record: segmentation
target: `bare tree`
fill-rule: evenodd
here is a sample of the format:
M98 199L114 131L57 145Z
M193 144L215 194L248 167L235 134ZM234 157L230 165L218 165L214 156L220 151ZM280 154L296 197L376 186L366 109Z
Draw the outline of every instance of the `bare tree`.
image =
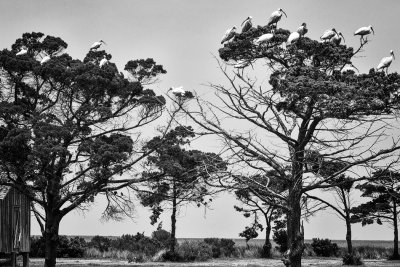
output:
M328 188L336 186L335 179L341 174L351 171L354 166L371 167L378 164L380 160L396 160L389 157L400 148L398 138L389 139L391 129L397 128L393 123L393 110L398 108L398 97L396 93L399 88L400 76L396 73L387 74L372 70L364 74L357 74L352 70L343 71L345 66L352 65L354 57L363 50L368 41L363 41L358 49L328 42L322 43L302 36L296 43L289 45L282 44L288 39L290 32L284 29L274 29L270 26L259 26L236 36L219 50L219 56L226 63L218 62L221 71L228 84L209 84L216 92L216 98L208 101L197 96L196 101L197 105L182 107L188 116L207 133L217 135L224 145L226 158L231 164L232 177L235 182L254 187L275 200L273 204L282 209L287 216L288 249L284 262L286 266L296 267L301 265L301 257L304 247L304 235L301 222L301 205L304 194L319 188ZM310 161L306 156L306 151L318 151L321 159L344 163L343 167L330 175L324 177L308 168ZM282 192L275 191L269 184L267 172L272 170L277 173L277 179L286 184L288 189ZM273 38L266 43L253 42L260 35L273 32ZM268 179L262 183L246 178L258 174ZM269 77L269 86L262 81Z

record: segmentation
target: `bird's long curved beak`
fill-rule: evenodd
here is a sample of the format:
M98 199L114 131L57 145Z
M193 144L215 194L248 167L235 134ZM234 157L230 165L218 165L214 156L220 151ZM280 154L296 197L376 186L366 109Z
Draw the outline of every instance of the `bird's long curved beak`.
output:
M340 36L342 36L344 43L345 41L345 39L342 33L340 33Z
M103 41L102 40L103 44L108 45Z
M242 27L243 25L249 18L246 18L241 24Z
M395 56L393 52L392 56L393 54L393 59L395 59Z
M285 15L287 18L287 14L282 10L282 11Z
M372 27L371 28L371 29L374 35L374 31Z

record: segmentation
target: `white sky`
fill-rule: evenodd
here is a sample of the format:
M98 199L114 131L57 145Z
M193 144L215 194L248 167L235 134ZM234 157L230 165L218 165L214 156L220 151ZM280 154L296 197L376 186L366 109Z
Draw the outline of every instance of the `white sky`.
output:
M342 0L331 1L311 0L276 1L268 0L253 1L225 0L189 0L95 1L85 0L73 1L37 0L33 1L15 0L11 1L0 1L0 48L10 48L11 44L25 32L37 31L60 37L69 44L67 51L72 57L82 59L93 42L102 39L108 44L102 48L113 55L112 61L122 70L127 60L151 57L164 66L168 73L162 78L161 82L153 87L157 93L165 93L169 87L181 85L202 95L212 95L211 90L205 86L208 82L219 83L225 82L212 55L217 56L221 38L226 29L234 25L238 26L247 16L252 15L254 25L265 25L270 14L278 8L283 8L289 18L283 17L278 26L294 31L302 22L306 22L309 30L307 35L312 38L318 38L325 30L333 27L342 32L348 45L356 46L360 40L352 34L359 27L373 25L376 34L356 63L360 71L364 72L377 65L382 57L389 56L390 48L400 57L399 17L400 1L396 0L377 1L367 0L348 1ZM203 209L191 208L183 209L178 222L177 237L237 237L246 224L244 218L233 209L234 199L224 194L214 201L213 210L208 210L205 217ZM75 212L67 216L61 224L61 233L73 235L120 235L126 233L144 232L149 235L154 228L149 225L149 213L138 206L135 222L128 219L122 222L98 222L103 206L100 199L92 210L84 214ZM345 239L345 227L334 215L324 212L311 219L305 226L305 238L324 237L335 239ZM370 226L363 228L359 225L354 225L354 239L392 239L392 230L385 226ZM399 61L394 61L389 71L399 71ZM163 224L165 228L169 229L169 220L165 215ZM32 229L33 234L40 234L37 225L33 224Z

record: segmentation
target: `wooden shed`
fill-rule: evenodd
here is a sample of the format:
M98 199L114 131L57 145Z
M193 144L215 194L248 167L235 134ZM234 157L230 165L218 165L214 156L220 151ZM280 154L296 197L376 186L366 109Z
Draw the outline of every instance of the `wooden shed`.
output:
M20 193L16 189L9 187L0 185L0 253L4 255L9 255L11 258L10 265L15 267L16 261L16 257L19 253L23 255L24 266L29 266L30 236L30 201L26 196Z

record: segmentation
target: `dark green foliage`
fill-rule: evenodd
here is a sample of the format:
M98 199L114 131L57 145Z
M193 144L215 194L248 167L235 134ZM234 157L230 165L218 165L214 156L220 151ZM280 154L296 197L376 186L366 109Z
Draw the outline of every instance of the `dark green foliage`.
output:
M324 239L314 238L313 237L311 247L312 245L313 249L317 256L327 257L336 256L338 255L339 248L337 244L336 243L332 243L331 240L327 239Z
M362 265L363 263L361 259L361 256L357 254L351 254L347 253L342 257L343 263L343 265Z
M65 236L59 236L58 240L57 257L64 258L82 258L84 255L86 247L88 246L83 238L75 237L69 238ZM31 237L31 247L30 256L35 258L36 257L45 257L45 241L43 237Z
M226 239L210 238L206 238L205 237L204 242L210 245L212 249L212 256L213 258L226 257L231 257L233 254L235 250L235 242L231 239Z

